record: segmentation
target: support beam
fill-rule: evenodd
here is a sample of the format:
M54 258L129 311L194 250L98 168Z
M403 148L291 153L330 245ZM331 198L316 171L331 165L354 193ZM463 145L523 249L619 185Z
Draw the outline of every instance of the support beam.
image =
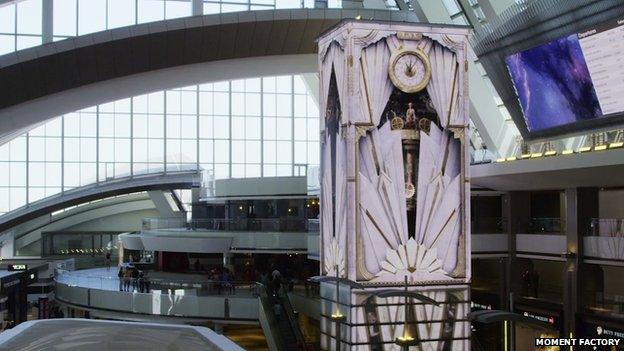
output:
M53 1L43 1L42 4L42 43L49 43L53 42Z
M506 9L512 5L515 4L515 0L479 0L479 3L483 10L487 18L492 18L493 15L499 15Z
M516 136L518 132L514 125L507 122L502 115L486 82L475 62L477 58L470 47L468 55L469 61L470 111L470 117L477 128L488 149L498 156L506 156L514 151L516 140ZM413 0L412 4L415 10L417 8L424 13L427 19L431 23L453 23L450 15L441 1Z

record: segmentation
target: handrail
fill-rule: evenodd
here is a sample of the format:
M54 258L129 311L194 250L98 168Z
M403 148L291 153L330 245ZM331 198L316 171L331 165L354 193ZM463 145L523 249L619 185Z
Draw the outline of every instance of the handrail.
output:
M227 219L197 219L187 220L182 217L173 217L169 218L144 218L142 221L142 230L178 229L199 230L197 229L222 231L267 231L282 232L286 231L295 232L305 232L315 228L314 223L310 224L308 219L290 218L249 218Z
M275 343L276 350L270 350L273 351L287 351L288 349L280 332L279 333L279 329L276 317L273 311L272 305L269 300L269 295L266 286L260 282L256 282L257 291L259 304L261 305L260 307L265 313L267 321L267 326L268 330L266 332L270 333L272 338Z
M297 341L297 344L303 347L308 351L308 346L306 343L304 336L297 319L294 313L294 310L291 303L287 292L283 292L280 297L283 306L285 311L288 318L289 323Z
M130 282L137 282L139 281L148 282L151 288L157 287L167 290L161 290L161 295L175 295L175 290L173 293L169 290L184 289L195 289L201 292L203 296L237 296L236 291L248 291L247 288L253 287L257 282L241 281L233 281L229 282L221 280L217 281L198 282L193 280L175 279L153 278L148 276L141 278L132 278ZM80 286L81 280L92 285L95 281L95 285L102 287L106 285L115 286L119 283L120 278L116 276L118 269L111 267L110 272L111 276L100 276L89 274L80 274L80 270L74 271L63 269L56 267L54 274L54 280L60 283ZM87 286L83 286L88 288L93 286Z

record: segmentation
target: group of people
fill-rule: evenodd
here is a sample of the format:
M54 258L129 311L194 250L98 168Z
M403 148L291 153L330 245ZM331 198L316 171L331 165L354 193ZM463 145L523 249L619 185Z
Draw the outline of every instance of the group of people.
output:
M212 287L216 289L218 294L224 293L227 294L235 294L235 290L234 277L231 273L226 267L221 269L212 269L209 274L209 281Z
M211 291L215 289L218 294L226 293L224 294L235 294L235 290L234 275L227 267L218 267L210 269L205 271L203 266L197 258L194 264L194 268L197 273L201 273L202 272L207 273L208 279L209 288Z
M146 272L138 269L134 266L129 265L127 266L120 266L118 271L119 285L119 291L133 292L138 291L136 292L146 293L150 291L150 282L148 278Z

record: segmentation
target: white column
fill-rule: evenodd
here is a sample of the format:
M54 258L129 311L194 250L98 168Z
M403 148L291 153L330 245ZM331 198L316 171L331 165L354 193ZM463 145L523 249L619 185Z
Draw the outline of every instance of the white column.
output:
M42 43L48 43L53 42L53 1L49 0L42 0Z
M192 2L192 14L193 16L202 15L203 13L203 0L191 0Z

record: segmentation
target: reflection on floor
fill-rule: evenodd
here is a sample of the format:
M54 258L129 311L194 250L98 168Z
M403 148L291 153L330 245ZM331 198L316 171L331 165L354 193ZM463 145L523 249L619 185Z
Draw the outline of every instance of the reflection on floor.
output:
M223 334L247 351L269 351L264 334L260 326L256 325L233 325L225 327L224 328Z

